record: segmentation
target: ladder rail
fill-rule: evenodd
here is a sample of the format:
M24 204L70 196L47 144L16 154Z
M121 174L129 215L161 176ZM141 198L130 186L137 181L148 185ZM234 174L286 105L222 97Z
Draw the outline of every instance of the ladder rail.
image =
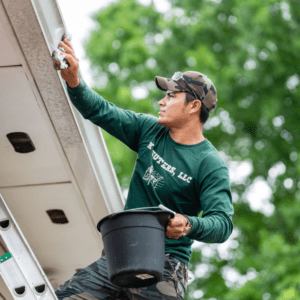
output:
M0 234L8 249L12 256L13 257L0 264L0 271L5 282L9 279L4 278L5 276L10 278L9 280L14 281L14 278L12 278L11 269L16 270L17 267L23 276L22 280L25 279L24 286L27 284L37 300L53 300L57 299L53 288L24 236L21 230L5 202L1 194L0 195ZM16 296L14 291L9 288L14 298L20 300L20 296ZM30 293L29 293L24 296L26 300ZM8 264L11 259L12 261ZM31 298L27 299L31 300Z
M27 299L25 300L36 300L36 298L33 293L33 292L30 288L23 274L20 270L14 258L12 256L10 259L4 262L0 265L0 273L2 276L5 283L12 294L13 298L18 297L18 298L23 297Z

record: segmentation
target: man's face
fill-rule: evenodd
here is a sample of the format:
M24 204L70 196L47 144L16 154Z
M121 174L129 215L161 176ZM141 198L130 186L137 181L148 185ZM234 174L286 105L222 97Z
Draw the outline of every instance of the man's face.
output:
M188 112L188 106L185 102L185 96L186 98L185 92L181 92L167 91L165 97L161 100L159 102L160 109L158 123L163 126L170 128L181 128L188 120L189 115Z

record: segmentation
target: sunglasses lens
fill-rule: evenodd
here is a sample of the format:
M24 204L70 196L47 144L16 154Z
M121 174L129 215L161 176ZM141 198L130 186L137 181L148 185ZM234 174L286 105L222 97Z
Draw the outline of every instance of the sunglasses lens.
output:
M180 79L183 75L183 73L181 72L175 72L173 76L172 75L172 80L175 80L176 81Z

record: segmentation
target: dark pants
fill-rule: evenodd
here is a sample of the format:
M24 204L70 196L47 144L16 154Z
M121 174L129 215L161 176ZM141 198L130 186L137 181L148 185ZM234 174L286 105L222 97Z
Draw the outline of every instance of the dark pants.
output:
M55 292L59 300L86 300L113 300L123 299L138 300L150 300L154 299L171 300L179 300L184 299L184 294L186 290L188 281L188 270L187 266L176 258L167 254L165 255L164 270L164 276L161 281L149 287L137 288L122 288L115 285L109 281L108 277L105 252L102 252L102 257L87 267L74 274L72 278L59 287Z

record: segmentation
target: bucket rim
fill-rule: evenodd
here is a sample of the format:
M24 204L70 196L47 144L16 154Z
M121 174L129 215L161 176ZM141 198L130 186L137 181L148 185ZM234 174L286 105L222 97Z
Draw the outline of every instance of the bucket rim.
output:
M133 214L141 213L142 214L156 214L167 213L171 216L169 217L174 217L174 213L173 213L168 210L163 210L159 208L153 207L145 207L147 208L144 210L140 210L143 208L139 208L130 210L126 210L124 211L111 214L108 215L102 218L97 224L97 229L100 233L101 232L100 228L103 222L107 220L107 219L111 219L116 217L120 215ZM155 211L147 210L146 209L150 209L153 208L160 209Z

